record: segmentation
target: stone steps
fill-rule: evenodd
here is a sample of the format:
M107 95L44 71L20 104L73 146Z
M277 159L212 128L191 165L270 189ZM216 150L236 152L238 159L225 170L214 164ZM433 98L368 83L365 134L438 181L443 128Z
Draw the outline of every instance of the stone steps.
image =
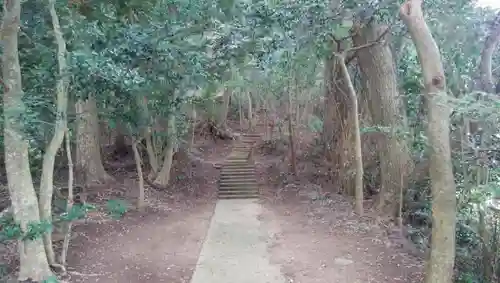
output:
M251 134L243 134L235 144L231 153L224 162L220 164L221 170L218 193L218 199L236 199L259 198L259 189L255 174L255 167L253 162L248 160L249 154L255 144L261 139L261 135Z

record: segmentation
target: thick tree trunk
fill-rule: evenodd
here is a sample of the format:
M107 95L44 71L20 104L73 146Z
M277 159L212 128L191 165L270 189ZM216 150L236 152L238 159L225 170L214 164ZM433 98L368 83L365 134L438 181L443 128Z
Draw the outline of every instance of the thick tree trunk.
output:
M41 219L45 220L52 221L53 175L56 155L62 144L67 128L67 111L68 105L67 82L66 71L67 67L66 58L66 43L63 37L59 22L59 19L55 9L55 0L49 2L49 11L51 15L54 33L58 48L57 57L60 77L57 82L56 93L57 91L57 113L53 137L45 151L43 159L43 163L40 187L39 207ZM55 265L56 261L55 254L53 249L51 233L45 233L43 239L48 261L50 265Z
M23 94L18 49L18 33L20 26L21 0L4 1L3 8L2 37L3 52L2 61L2 72L5 91L3 96L4 122L5 166L14 217L16 222L20 224L22 231L26 232L29 224L40 224L39 206L32 180L28 152L29 146L27 140L23 135L23 126L19 116L19 111L23 111L25 107L22 98ZM34 240L26 239L19 241L20 269L18 277L19 281L30 279L39 282L52 277L41 237Z
M406 142L398 133L406 130L404 113L398 91L397 77L393 62L392 52L388 44L384 43L365 48L357 51L358 61L366 87L368 96L367 100L374 124L389 129L385 139L377 139L381 171L381 185L377 207L386 213L390 213L399 219L399 196L401 192L407 185L412 164L409 149ZM387 27L383 27L375 23L372 23L363 28L354 38L355 44L361 46L377 40Z
M428 112L427 133L431 152L430 159L430 169L432 200L432 234L430 258L428 262L425 283L452 283L455 255L456 197L456 190L452 168L451 157L449 128L450 124L450 110L446 103L446 82L440 53L436 43L425 21L422 9L422 0L408 0L401 6L400 15L408 29L417 51L423 74L425 87L424 95Z
M171 113L169 118L168 116L168 132L167 145L165 150L165 154L163 164L155 179L153 183L161 187L165 187L169 184L170 178L170 174L172 166L175 146L176 140L176 134L175 115Z
M77 170L77 182L81 184L105 183L114 179L105 171L102 160L99 143L98 132L97 108L95 100L90 94L87 100L78 100L75 105L77 117L77 144L76 148Z

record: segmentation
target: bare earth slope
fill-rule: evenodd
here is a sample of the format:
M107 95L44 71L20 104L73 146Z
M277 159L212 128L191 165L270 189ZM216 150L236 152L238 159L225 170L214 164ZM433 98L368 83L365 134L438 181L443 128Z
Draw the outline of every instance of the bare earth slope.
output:
M367 210L368 217L361 219L353 214L352 206L344 197L334 194L326 198L316 191L317 186L302 182L299 186L290 184L282 188L266 187L266 196L262 201L266 209L262 215L263 221L274 236L274 244L269 248L272 252L274 261L282 266L282 271L287 277L288 282L311 283L388 283L407 282L415 283L422 282L422 264L421 260L408 254L405 250L396 247L394 242L390 240L384 230L372 219ZM268 178L270 170L260 167L261 180Z

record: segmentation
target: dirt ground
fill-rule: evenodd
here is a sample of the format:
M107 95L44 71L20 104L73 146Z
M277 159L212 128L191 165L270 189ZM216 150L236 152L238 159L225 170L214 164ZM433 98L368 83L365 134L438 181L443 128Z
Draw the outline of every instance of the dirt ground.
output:
M76 238L72 241L68 259L69 273L64 282L118 282L123 283L158 282L181 283L190 281L214 209L218 172L213 165L221 161L230 150L230 142L220 141L215 147L212 141L206 140L197 145L196 154L199 158L192 168L192 177L187 177L186 165L179 162L174 165L175 181L167 193L148 188L146 194L148 208L145 212L129 211L120 220L112 220L100 213L92 213L86 222L75 227ZM391 240L386 231L370 217L360 219L353 214L350 203L338 194L329 194L326 198L324 192L330 190L325 184L321 186L312 184L315 180L306 177L297 182L290 181L282 152L257 158L258 179L263 190L262 204L267 208L261 217L264 224L268 227L273 239L270 249L273 255L273 261L280 264L289 282L311 283L400 282L419 283L422 279L422 264L419 259L411 256ZM136 198L137 187L134 170L111 168L113 176L117 176L124 193L121 197L131 202ZM313 168L312 164L302 163L299 169ZM297 147L306 150L306 142Z
M121 219L81 225L76 229L78 237L74 242L68 258L69 267L76 272L70 272L69 282L121 282L125 283L154 282L182 283L190 281L204 239L214 210L218 172L212 164L220 161L230 150L230 142L220 141L215 145L207 139L196 145L197 162L193 162L192 177L188 177L186 165L179 162L173 167L174 185L166 192L160 192L154 189L148 189L146 197L148 208L145 212L131 212ZM133 187L135 182L133 172L121 179L127 187ZM127 190L126 199L134 199L136 190Z
M116 179L116 183L108 186L92 188L89 192L88 200L102 209L95 212L91 212L83 222L75 225L73 230L74 238L71 242L68 257L68 275L62 278L61 282L121 282L125 283L154 282L163 282L176 283L189 282L198 258L198 255L214 210L218 175L218 171L213 165L224 159L231 149L229 141L219 141L214 145L213 141L200 139L193 151L194 160L190 170L184 160L175 160L173 167L173 184L168 187L168 191L159 191L146 185L146 200L147 208L143 213L132 209L119 219L111 219L104 209L106 201L112 199L125 200L129 205L134 205L138 192L137 178L132 156L118 159L108 158L105 165L107 171ZM15 243L11 242L6 245L0 245L0 265L6 268L5 272L14 273L18 264ZM0 282L4 282L12 276L4 277L5 273L0 276Z
M189 282L197 261L198 256L213 210L213 203L203 204L199 203L191 207L187 205L170 212L164 211L149 211L141 214L137 213L121 221L114 222L110 224L92 224L78 227L79 237L73 245L69 259L69 264L77 273L72 273L69 282L170 282Z
M264 161L262 158L257 168L264 197L262 202L266 209L261 218L272 235L273 243L270 247L275 262L280 264L289 282L308 283L364 283L409 282L414 283L423 282L423 265L421 259L409 254L413 249L406 249L412 246L402 237L389 232L366 210L366 217L360 218L353 213L352 206L345 197L331 192L335 191L324 183L320 186L320 181L313 178L301 178L295 182L286 176L285 162L280 159L267 157ZM301 176L307 176L302 172Z

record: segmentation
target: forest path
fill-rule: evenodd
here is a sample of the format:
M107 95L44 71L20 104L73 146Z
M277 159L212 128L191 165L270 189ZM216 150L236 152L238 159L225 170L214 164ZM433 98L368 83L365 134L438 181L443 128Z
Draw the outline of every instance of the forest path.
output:
M191 283L231 283L235 282L242 283L285 283L287 279L281 274L280 267L271 263L271 255L267 249L271 238L260 219L263 208L257 200L245 199L237 200L219 200L216 206L205 241L203 245Z

